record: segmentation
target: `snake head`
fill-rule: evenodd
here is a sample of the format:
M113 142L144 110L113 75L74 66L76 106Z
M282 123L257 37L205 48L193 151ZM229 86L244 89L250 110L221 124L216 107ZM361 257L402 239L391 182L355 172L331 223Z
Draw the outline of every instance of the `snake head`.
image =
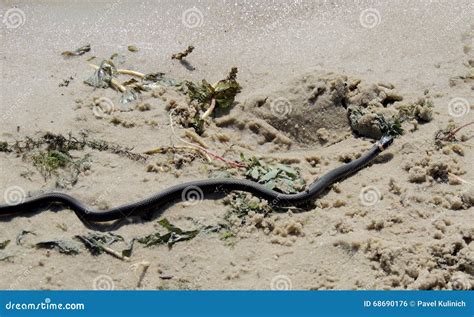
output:
M382 137L378 142L379 147L384 150L388 148L393 142L393 137L388 135L384 135L386 136L382 136Z

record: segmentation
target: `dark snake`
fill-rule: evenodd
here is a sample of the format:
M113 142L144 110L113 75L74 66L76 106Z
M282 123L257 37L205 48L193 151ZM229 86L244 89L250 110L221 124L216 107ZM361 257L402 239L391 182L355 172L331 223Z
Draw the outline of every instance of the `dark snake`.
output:
M231 191L244 191L266 200L273 206L297 206L302 205L317 197L327 189L330 185L347 177L369 164L376 156L392 144L393 138L389 136L384 136L364 155L348 163L331 170L309 185L306 190L293 194L285 194L267 188L263 185L253 181L227 178L221 179L212 179L192 181L170 187L146 199L106 210L94 210L71 196L63 193L55 192L42 194L36 197L28 199L17 204L0 205L0 216L14 216L34 211L42 208L46 209L54 205L61 205L74 211L79 218L88 222L103 222L121 219L139 214L145 211L161 207L167 204L181 200L185 201L191 198L202 200L206 195L220 193L227 193Z

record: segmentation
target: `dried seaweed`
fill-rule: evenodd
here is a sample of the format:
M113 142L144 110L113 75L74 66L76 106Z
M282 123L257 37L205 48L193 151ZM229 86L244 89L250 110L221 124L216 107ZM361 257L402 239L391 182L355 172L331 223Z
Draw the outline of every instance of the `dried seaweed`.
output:
M80 56L91 50L91 48L90 44L87 44L87 45L80 47L73 51L65 51L61 53L61 55L67 57Z
M82 150L87 147L100 151L105 151L122 156L126 157L132 160L139 161L145 161L146 157L140 154L132 152L132 148L125 147L102 140L90 140L85 133L81 133L80 137L75 137L70 134L66 136L60 134L46 133L42 136L35 139L28 137L22 140L19 140L10 145L6 142L3 142L4 146L4 152L13 152L17 154L24 154L36 149L43 149L46 151L57 151L63 153L67 153L72 150Z
M181 60L179 61L183 60L183 58L187 57L192 51L193 53L194 47L195 46L191 46L191 45L187 47L185 51L171 55L171 59Z
M260 199L252 196L246 193L238 192L240 193L234 193L230 196L229 200L229 204L231 208L230 213L236 215L239 219L247 215L251 212L262 214L266 215L272 212L272 208L266 203ZM230 215L225 215L227 219Z
M74 243L70 241L60 240L53 240L49 241L46 241L40 242L36 244L36 248L49 249L54 249L60 252L61 253L69 255L75 255L80 253L79 249Z
M116 252L107 247L118 241L124 241L123 237L119 235L111 233L101 234L103 233L90 233L86 235L76 235L75 238L82 242L87 249L89 250L92 255L99 255L105 252L117 256Z
M18 245L22 245L22 239L28 234L36 235L33 231L23 230L17 235L16 240L16 244Z
M129 50L127 51L134 52L138 52L139 50L139 48L137 46L133 45L128 45L127 49Z
M270 189L289 194L300 192L305 186L305 181L301 178L299 169L290 167L286 165L280 164L273 166L268 165L261 161L255 158L247 159L241 154L241 161L246 163L247 168L245 174L246 177L261 184Z
M0 152L9 152L11 151L8 146L8 142L6 142L2 141L1 143L0 141Z
M137 239L137 242L143 244L147 247L154 246L152 245L167 244L171 248L175 243L192 239L200 232L198 230L185 231L173 225L165 218L157 222L162 226L169 231L165 234L158 232Z
M2 242L0 242L0 250L2 250L6 248L10 242L10 240L6 240Z
M236 80L236 76L238 71L237 67L233 67L228 76L224 79L219 81L213 85L210 85L206 80L202 80L201 84L199 85L189 81L185 81L187 90L186 92L191 100L195 100L201 104L203 108L207 107L211 107L212 100L215 100L215 108L229 108L234 103L236 95L241 91L241 87Z

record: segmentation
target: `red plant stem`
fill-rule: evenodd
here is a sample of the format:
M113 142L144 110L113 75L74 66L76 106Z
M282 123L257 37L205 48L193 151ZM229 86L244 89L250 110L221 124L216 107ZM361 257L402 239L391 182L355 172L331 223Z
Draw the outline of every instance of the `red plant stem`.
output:
M474 124L474 120L473 122L470 122L459 127L454 129L451 131L449 133L445 138L445 140L449 140L450 139L458 132L463 128L468 126L472 124Z

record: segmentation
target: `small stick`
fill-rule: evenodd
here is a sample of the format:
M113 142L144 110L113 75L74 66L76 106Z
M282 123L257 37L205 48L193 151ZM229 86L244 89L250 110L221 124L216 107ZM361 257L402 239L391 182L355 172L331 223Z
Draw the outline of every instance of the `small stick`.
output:
M201 146L205 148L208 148L207 144L199 137L196 133L189 130L185 130L185 135L193 140Z
M136 71L125 69L117 69L117 73L126 75L135 76L140 78L144 78L145 76L145 74Z
M143 153L149 155L160 153L165 153L169 151L182 150L190 150L195 151L202 155L204 157L210 162L212 162L212 160L207 154L207 153L197 148L189 146L171 146L169 147L160 147L146 151L146 152Z
M125 256L124 256L118 252L112 249L107 246L106 246L101 243L97 242L98 245L107 253L121 260L128 262L130 261L130 258Z
M473 122L470 122L459 127L454 129L447 134L443 139L446 140L448 140L454 137L456 133L460 131L463 128L468 126L472 124L474 124L474 120Z
M224 162L233 167L242 168L247 167L245 166L247 165L229 160L228 160L200 146L189 142L183 139L176 134L174 130L174 125L172 117L173 114L175 109L174 109L170 112L169 116L170 120L170 125L173 135L182 142L189 145L190 146L198 149L215 158Z
M146 261L143 261L138 264L142 267L142 272L140 274L139 279L137 283L136 288L140 288L144 279L146 273L150 265L150 262Z

